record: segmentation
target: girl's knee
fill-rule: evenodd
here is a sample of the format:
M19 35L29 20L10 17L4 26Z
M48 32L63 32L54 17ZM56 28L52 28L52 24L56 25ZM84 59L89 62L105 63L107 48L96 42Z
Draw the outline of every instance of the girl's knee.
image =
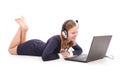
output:
M16 55L17 53L16 49L14 48L12 49L8 49L8 52L13 55Z

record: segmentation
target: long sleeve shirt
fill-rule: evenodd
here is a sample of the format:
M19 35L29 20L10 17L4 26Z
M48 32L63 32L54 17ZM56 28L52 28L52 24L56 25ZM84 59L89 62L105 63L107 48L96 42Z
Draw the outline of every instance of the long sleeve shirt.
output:
M45 45L44 49L42 53L42 57L43 61L54 60L54 59L58 59L59 57L58 53L60 53L61 46L60 35L56 35L48 39L47 43ZM82 49L77 43L76 45L72 47L74 49L73 54L74 55L80 55L82 53Z

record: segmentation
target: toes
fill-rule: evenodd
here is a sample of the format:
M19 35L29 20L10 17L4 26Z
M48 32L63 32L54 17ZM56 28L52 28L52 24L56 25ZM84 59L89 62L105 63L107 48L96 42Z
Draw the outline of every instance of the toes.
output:
M21 21L20 18L15 19L16 22L20 22Z
M21 15L21 20L24 21L26 19L22 16Z

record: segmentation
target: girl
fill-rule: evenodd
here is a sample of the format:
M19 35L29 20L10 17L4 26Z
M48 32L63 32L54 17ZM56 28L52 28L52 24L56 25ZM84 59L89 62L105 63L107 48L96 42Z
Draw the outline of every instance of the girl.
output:
M80 55L82 53L82 49L75 41L76 38L78 34L78 27L75 21L71 20L69 20L65 21L62 27L61 34L59 35L55 35L48 39L48 41L46 43L38 39L33 39L26 41L26 35L28 30L28 26L26 25L24 17L19 18L15 19L15 20L19 25L20 26L11 43L8 50L10 54L15 55L28 55L37 56L41 56L43 61L45 61L54 60L59 58L59 54L63 56L63 58L69 57L70 54L69 54L68 50L71 46L74 49L73 54L74 55Z

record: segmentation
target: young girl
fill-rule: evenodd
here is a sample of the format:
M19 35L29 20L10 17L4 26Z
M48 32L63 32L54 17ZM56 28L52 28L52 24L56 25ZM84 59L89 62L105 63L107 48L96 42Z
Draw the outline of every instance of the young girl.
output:
M69 20L65 21L62 27L61 34L59 35L55 35L48 39L48 41L46 43L38 39L33 39L26 41L26 36L28 28L28 26L26 25L24 17L19 18L15 19L15 20L19 25L20 26L11 43L8 50L10 54L17 55L28 55L37 56L41 56L43 61L45 61L54 60L59 58L59 54L60 54L64 57L63 58L69 57L70 54L69 54L68 50L71 46L74 49L73 54L74 55L80 55L82 53L82 49L75 41L76 38L78 34L78 27L76 22L72 20Z

